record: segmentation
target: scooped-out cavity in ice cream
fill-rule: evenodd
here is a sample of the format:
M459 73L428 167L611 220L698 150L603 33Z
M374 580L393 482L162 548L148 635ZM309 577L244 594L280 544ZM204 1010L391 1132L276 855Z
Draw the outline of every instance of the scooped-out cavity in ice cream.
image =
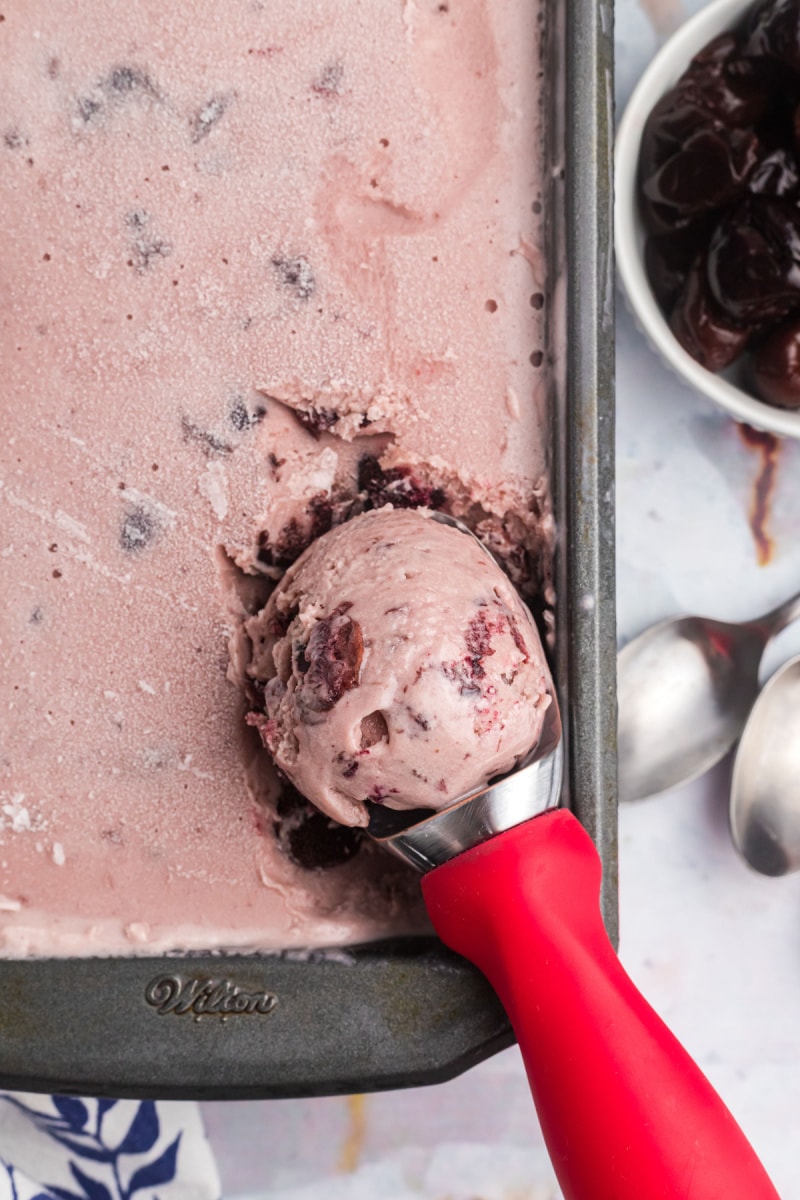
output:
M475 539L420 509L398 510L388 506L361 515L317 539L288 571L263 609L246 623L254 654L248 670L264 702L248 715L278 767L327 815L347 825L366 826L371 803L399 809L440 808L513 768L537 743L552 689L544 653L533 619L503 572Z

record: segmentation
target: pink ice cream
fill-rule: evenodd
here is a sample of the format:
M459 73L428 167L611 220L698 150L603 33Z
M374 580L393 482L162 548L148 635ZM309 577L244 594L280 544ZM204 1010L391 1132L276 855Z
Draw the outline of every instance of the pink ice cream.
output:
M6 6L0 29L0 196L3 436L0 447L0 955L147 953L186 948L272 949L338 945L422 927L418 883L353 831L333 825L280 780L245 714L256 702L246 624L311 539L362 510L390 503L446 508L478 531L547 619L553 533L548 480L548 305L543 224L547 215L540 57L546 38L538 0L382 3L212 0L30 0Z
M304 795L335 820L351 825L367 825L370 803L396 808L442 808L514 767L537 743L553 689L536 625L503 572L473 537L436 520L428 511L382 508L357 517L315 541L287 573L262 612L246 624L255 651L247 673L263 687L263 713L250 714L274 760Z

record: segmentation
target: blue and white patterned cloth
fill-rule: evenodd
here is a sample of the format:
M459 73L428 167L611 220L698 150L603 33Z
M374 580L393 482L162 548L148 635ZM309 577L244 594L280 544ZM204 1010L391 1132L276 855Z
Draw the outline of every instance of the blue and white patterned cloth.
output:
M215 1160L207 1140L197 1104L189 1102L166 1102L96 1099L0 1092L0 1200L220 1200L220 1185Z

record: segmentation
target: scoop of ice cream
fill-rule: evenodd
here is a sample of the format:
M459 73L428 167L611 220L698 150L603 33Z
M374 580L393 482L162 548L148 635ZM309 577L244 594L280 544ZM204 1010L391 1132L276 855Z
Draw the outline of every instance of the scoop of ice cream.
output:
M553 687L533 618L500 568L472 537L435 519L429 511L382 508L356 517L316 540L288 571L262 611L249 621L247 630L254 648L249 674L263 689L263 710L249 715L275 762L307 797L338 822L366 826L371 802L398 808L441 808L512 768L537 743Z

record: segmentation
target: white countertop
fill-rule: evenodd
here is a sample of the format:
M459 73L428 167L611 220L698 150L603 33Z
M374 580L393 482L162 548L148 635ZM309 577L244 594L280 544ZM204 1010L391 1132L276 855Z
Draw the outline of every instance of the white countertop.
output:
M800 876L771 880L753 874L736 856L728 835L726 810L730 765L725 762L706 778L669 794L626 807L620 813L621 957L633 979L701 1065L746 1131L785 1200L800 1200L800 1168L793 1138L800 1104ZM734 423L671 377L646 346L619 299L617 329L617 475L619 628L621 642L661 617L685 610L734 620L754 616L800 588L800 444L781 443L772 509L766 528L774 543L771 562L760 566L748 517L760 454L745 447ZM216 1151L227 1200L257 1195L275 1200L404 1200L421 1196L436 1200L550 1200L558 1195L541 1140L518 1053L514 1048L440 1087L353 1098L203 1105L206 1125ZM616 0L618 112L622 108L643 67L672 28L702 5L702 0ZM800 630L781 635L764 662L767 672L800 647Z

